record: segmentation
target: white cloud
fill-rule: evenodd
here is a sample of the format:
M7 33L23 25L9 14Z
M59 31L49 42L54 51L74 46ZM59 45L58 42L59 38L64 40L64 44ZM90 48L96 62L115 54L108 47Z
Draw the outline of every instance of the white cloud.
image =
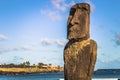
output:
M74 1L73 0L69 3L66 3L65 0L51 0L51 2L54 8L56 8L58 10L62 11L66 11L67 9L68 8L74 4Z
M52 39L48 38L44 38L42 39L41 40L41 44L47 46L52 45L56 45L62 47L64 47L67 42L67 40L65 39Z
M4 46L1 42L0 44L0 47Z
M67 3L66 4L65 0L51 0L51 2L52 6L51 7L50 5L51 9L46 9L40 10L40 13L43 15L48 16L51 20L56 21L57 21L61 20L63 16L62 16L61 12L64 12L68 9L74 4L75 4L73 0L71 2Z
M8 37L4 36L6 35L0 34L0 40L8 40Z
M68 40L62 39L60 40L56 40L55 42L58 46L63 47L66 45L67 41Z
M75 4L75 2L78 3L78 1L71 0L71 2L67 3L66 0L51 0L51 2L54 8L60 11L65 11L71 7L71 6ZM95 9L95 4L90 0L84 0L84 2L89 3L91 7L91 11L92 13Z
M57 20L58 21L62 19L62 16L58 13L60 12L49 10L41 10L40 13L49 17L51 20L56 21Z
M52 3L55 8L59 9L64 11L65 10L65 6L62 6L61 8L61 4L65 1L63 0L51 0Z
M19 50L32 50L32 46L30 45L21 45L23 46L19 47Z
M17 64L24 60L23 58L18 56L14 56L13 58L13 62L17 63Z
M0 50L0 54L1 53L11 52L12 50L12 48L5 48L7 47L3 48L3 46Z
M22 45L22 46L11 48L2 48L0 49L0 53L3 53L15 51L28 51L32 50L32 46L28 45Z
M91 11L92 13L95 9L95 4L90 0L86 0L85 2L89 4L90 4Z
M56 20L61 20L62 17L59 13L55 12L50 12L48 15L51 19L55 21Z
M44 45L48 45L46 46L51 45L55 42L51 39L47 38L43 38L42 40L41 38L41 44Z
M51 0L52 3L55 8L62 11L65 11L67 7L67 4L65 4L65 0Z
M21 46L9 49L9 51L27 51L32 50L32 46L28 45L23 45Z

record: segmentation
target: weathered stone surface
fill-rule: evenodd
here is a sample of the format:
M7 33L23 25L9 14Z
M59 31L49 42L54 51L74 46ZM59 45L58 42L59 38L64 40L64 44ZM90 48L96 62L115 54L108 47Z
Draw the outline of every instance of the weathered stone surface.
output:
M65 48L64 53L65 69L65 80L91 80L92 74L94 69L94 65L96 60L96 52L97 46L95 41L88 39L87 40L73 41L69 41Z
M79 3L81 4L77 4L73 6L72 7L70 13L70 15L68 19L68 33L67 37L69 40L69 41L66 45L64 51L64 68L65 80L91 80L92 78L92 74L94 70L94 66L96 61L97 45L95 41L90 39L89 34L89 25L90 23L89 18L90 8L89 4L85 3ZM75 11L72 10L76 9L75 10Z
M70 11L69 18L68 16L67 29L67 37L69 40L72 39L81 38L85 37L89 37L89 31L90 17L89 18L90 10L90 5L85 3L79 3L81 4L77 4L73 6L72 7Z

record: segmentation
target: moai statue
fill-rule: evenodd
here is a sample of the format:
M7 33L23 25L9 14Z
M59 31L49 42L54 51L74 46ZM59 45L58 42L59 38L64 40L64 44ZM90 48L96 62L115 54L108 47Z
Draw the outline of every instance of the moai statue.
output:
M90 25L90 5L86 3L78 3L80 4L73 5L70 11L70 12L67 24L67 38L69 41L66 45L64 51L64 72L65 80L90 80L92 79L92 75L94 71L94 68L96 60L97 49L97 45L95 41L90 39L89 27Z

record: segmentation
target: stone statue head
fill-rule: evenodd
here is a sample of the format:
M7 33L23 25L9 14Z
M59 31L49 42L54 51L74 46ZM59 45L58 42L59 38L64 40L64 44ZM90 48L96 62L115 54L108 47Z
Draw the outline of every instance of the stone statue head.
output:
M67 37L69 40L73 39L77 39L82 38L80 39L85 38L89 38L89 32L90 18L89 16L90 12L90 5L87 3L78 3L80 4L76 4L71 7L70 12L68 19L67 26Z

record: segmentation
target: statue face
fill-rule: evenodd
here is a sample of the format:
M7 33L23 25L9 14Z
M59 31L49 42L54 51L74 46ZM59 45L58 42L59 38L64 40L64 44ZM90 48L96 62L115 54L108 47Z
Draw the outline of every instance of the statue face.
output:
M81 4L77 4L72 7L70 11L70 13L68 19L67 26L68 32L67 30L68 34L67 32L67 38L70 39L74 39L86 37L89 37L89 25L90 21L89 18L90 8L89 4L85 3L79 3Z

